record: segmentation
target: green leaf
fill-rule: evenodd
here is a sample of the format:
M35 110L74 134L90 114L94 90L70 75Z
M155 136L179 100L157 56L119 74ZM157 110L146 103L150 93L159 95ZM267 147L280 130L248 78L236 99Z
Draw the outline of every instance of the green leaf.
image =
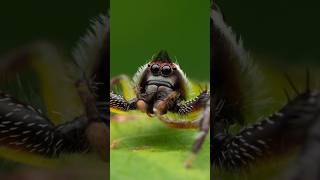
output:
M191 169L186 169L183 164L190 154L191 147L192 147L197 130L189 129L178 129L170 128L155 118L150 118L146 115L136 111L119 116L126 116L127 119L132 119L123 122L112 120L110 125L111 131L111 140L112 146L117 146L113 148L112 147L110 156L111 160L110 169L111 175L111 179L115 180L119 179L167 179L173 179L177 180L181 179L185 180L192 179L210 179L210 156L209 145L210 141L208 137L201 151L194 161Z

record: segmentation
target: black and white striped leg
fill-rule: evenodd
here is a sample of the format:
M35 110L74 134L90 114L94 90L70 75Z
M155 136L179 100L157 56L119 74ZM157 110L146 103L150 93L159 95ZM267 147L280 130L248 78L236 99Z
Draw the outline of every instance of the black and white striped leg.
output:
M111 109L112 108L117 109L123 111L133 110L137 108L136 104L137 100L138 99L133 99L128 101L124 99L124 97L120 95L113 93L115 92L110 92L110 99L109 104Z
M217 138L212 141L217 142L214 146L215 154L213 161L216 166L228 169L238 169L252 162L255 162L262 157L273 155L279 155L282 153L286 153L291 149L297 145L301 146L305 140L311 126L319 119L320 105L320 93L308 91L307 92L300 94L286 105L278 112L250 126L243 129L235 136L227 135L219 139Z
M0 145L23 151L43 155L49 157L55 157L62 153L82 152L87 150L89 146L85 133L88 123L88 119L85 117L79 117L70 122L56 126L38 110L31 106L20 102L16 100L12 97L4 93L0 93Z
M177 104L176 108L175 106L174 109L175 111L180 114L183 115L193 112L194 112L205 107L207 102L210 98L210 92L206 90L202 92L199 95L193 99L188 101L184 103Z

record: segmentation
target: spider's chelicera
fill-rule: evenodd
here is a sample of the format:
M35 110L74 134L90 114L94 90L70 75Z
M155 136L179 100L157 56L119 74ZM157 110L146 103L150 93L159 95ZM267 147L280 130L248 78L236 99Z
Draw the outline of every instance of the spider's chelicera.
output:
M185 74L181 69L179 65L173 62L166 51L162 50L148 63L140 67L136 74L133 76L133 81L136 98L126 100L124 97L113 92L110 92L110 108L125 111L133 110L137 109L151 116L157 116L162 121L171 127L178 128L199 128L200 132L196 139L192 152L193 152L192 158L199 150L208 132L210 125L210 95L208 90L203 90L198 96L191 100L187 100L187 95L190 88L189 82ZM168 111L182 115L204 110L198 119L190 120L172 119L166 116L165 115ZM111 79L111 87L113 86L122 79L129 79L125 76L119 76ZM191 158L186 165L191 166Z

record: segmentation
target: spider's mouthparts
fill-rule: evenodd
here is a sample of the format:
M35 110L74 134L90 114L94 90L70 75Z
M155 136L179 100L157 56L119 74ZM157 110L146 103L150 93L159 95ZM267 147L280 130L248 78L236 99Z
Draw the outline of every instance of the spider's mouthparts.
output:
M147 81L147 84L150 85L165 86L171 88L173 88L173 84L167 81L157 80L151 80Z

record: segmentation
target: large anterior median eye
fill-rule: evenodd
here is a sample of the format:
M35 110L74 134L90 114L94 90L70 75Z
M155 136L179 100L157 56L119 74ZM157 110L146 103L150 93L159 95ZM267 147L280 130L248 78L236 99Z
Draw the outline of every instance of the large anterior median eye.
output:
M151 71L154 75L158 75L160 68L161 67L157 64L155 64L151 66Z
M166 65L164 66L163 66L161 71L163 76L169 76L171 74L172 70L170 66Z

